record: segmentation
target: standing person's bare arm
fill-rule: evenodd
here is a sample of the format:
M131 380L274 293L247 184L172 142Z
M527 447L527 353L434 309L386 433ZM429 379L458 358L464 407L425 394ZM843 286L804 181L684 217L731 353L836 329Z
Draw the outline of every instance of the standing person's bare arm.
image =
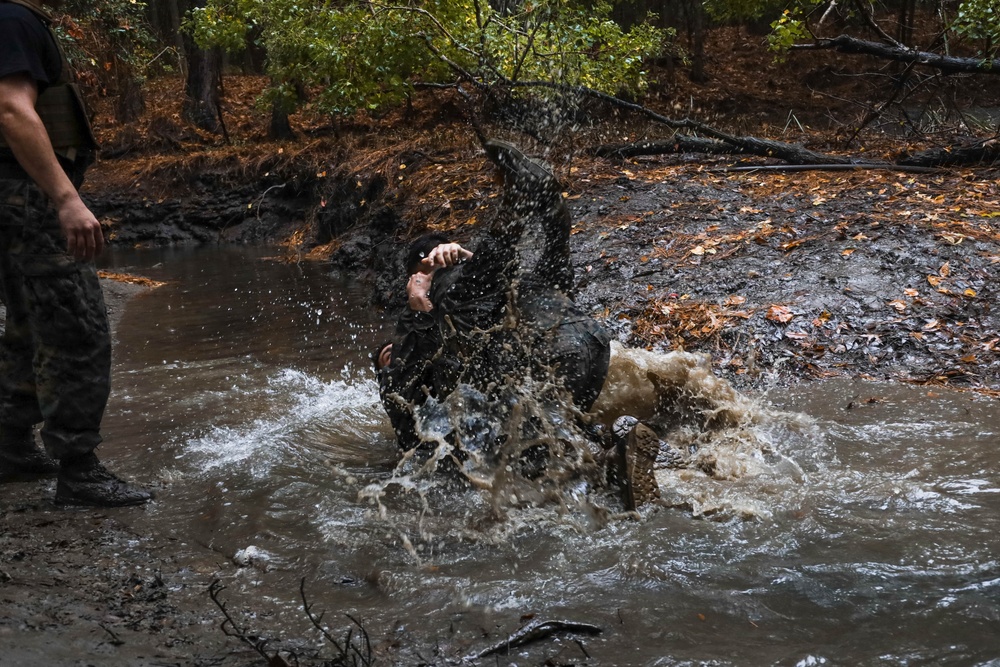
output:
M35 109L38 92L37 83L26 74L15 74L0 78L0 131L18 162L32 180L48 197L56 208L61 228L66 237L68 252L80 260L90 260L103 251L104 239L100 223L84 203L67 175L59 164L42 121Z

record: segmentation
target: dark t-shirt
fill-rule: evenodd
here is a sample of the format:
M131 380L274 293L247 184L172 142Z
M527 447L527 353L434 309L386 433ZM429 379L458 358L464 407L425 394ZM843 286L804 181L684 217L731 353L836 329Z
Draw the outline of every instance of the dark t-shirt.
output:
M26 8L15 4L0 2L0 78L10 75L23 73L27 74L37 82L40 92L44 91L47 86L58 81L61 73L62 63L58 49L49 31L39 18Z

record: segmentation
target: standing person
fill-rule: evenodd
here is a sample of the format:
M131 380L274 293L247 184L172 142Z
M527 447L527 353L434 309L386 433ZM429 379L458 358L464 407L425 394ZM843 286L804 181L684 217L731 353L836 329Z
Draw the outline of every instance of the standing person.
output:
M97 146L78 89L71 82L71 69L56 40L48 11L33 0L0 0L0 295L6 308L6 322L0 345L0 477L57 474L56 503L111 507L140 504L150 500L151 494L116 477L99 462L93 451L101 441L100 426L110 390L111 340L106 310L93 259L103 251L104 239L100 224L77 193ZM34 426L40 423L45 453L34 444Z

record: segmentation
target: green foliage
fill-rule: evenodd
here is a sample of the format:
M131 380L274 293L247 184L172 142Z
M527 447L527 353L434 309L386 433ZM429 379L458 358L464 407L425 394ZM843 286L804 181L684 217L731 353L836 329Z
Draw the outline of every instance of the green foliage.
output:
M736 21L781 15L770 23L772 31L768 38L770 48L780 54L787 52L791 46L811 39L810 22L831 8L830 0L704 0L706 9L714 17L721 20ZM958 6L957 15L950 25L942 25L957 36L980 41L980 55L994 57L1000 47L1000 3L996 0L964 0ZM892 33L896 24L886 25L886 31ZM845 6L842 2L839 11L845 11Z
M191 12L186 25L200 46L218 45L233 51L241 49L248 34L253 34L267 53L269 74L276 83L268 98L290 107L296 102L295 89L301 85L320 91L316 104L330 113L348 114L359 108L376 109L405 100L415 82L453 83L461 72L486 85L507 81L541 80L587 86L606 92L640 92L645 86L644 60L662 50L667 33L644 23L625 32L610 18L611 6L605 2L591 3L575 0L525 0L514 12L498 13L484 0L404 0L397 5L351 0L210 0L204 8Z
M75 67L108 73L113 77L121 76L126 71L129 76L142 78L146 73L156 42L145 17L146 4L137 0L69 0L62 9L78 21L80 25L64 25L60 35L66 47L67 55Z
M772 31L768 37L769 49L784 55L793 45L807 39L810 35L798 9L785 10L780 18L770 24Z
M1000 8L995 0L966 0L959 5L956 19L952 26L954 31L959 35L984 42L983 55L995 56L1000 45Z

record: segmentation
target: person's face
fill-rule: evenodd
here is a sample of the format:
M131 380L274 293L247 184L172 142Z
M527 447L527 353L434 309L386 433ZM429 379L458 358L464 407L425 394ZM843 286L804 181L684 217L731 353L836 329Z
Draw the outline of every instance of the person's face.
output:
M391 361L391 356L392 344L388 344L380 351L377 360L377 365L379 370L389 365Z

